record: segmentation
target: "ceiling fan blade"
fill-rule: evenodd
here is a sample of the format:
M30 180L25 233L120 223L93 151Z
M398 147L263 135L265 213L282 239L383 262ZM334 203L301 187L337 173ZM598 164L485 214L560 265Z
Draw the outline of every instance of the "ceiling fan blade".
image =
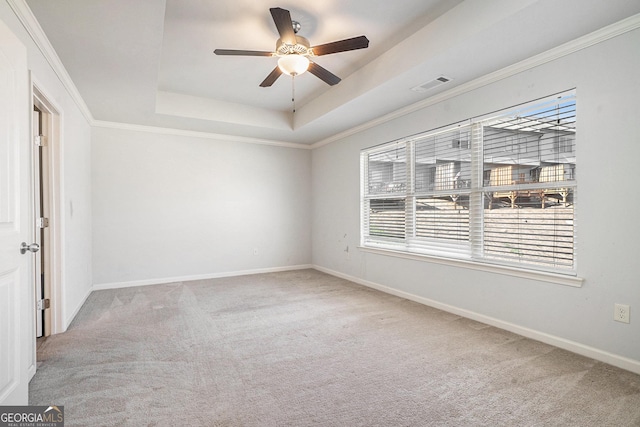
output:
M279 67L276 66L274 69L265 79L260 85L260 87L268 87L272 86L275 81L279 78L282 73L282 72Z
M284 9L277 7L279 8L270 8L270 11L275 24L281 39L285 44L294 45L297 43L289 10Z
M328 84L332 86L340 82L341 80L340 78L324 68L314 62L310 62L309 66L308 71Z
M217 49L213 51L217 55L225 55L248 56L273 56L273 52L260 51L244 50L222 49Z
M356 37L333 42L311 47L312 48L314 55L318 56L341 52L360 49L367 48L369 44L369 40L364 35Z

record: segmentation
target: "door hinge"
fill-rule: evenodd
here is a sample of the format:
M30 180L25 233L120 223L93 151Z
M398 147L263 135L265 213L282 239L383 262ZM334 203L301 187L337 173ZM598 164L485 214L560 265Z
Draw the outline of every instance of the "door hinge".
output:
M44 217L43 217L37 219L37 227L40 228L44 228L49 227L49 219Z
M50 307L50 299L42 299L37 301L37 310L42 310L49 309Z
M43 135L38 135L34 137L34 142L36 146L41 147L46 146L46 137Z

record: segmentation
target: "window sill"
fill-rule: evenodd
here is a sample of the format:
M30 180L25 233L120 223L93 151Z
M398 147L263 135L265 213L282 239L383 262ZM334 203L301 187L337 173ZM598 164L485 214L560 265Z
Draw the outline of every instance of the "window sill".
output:
M504 275L533 280L558 284L566 286L577 287L581 287L584 279L579 277L568 275L531 270L471 261L467 260L448 258L424 254L419 254L411 253L389 249L358 246L359 249L364 252L413 260L424 261L439 264Z

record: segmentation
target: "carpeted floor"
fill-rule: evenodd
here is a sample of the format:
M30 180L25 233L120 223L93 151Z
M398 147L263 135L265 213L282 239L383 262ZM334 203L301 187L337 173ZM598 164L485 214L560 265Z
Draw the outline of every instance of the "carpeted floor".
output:
M640 426L640 376L521 336L379 292L312 270L297 271L93 292L67 332L47 338L37 355L42 363L30 385L30 405L65 405L66 426L550 426Z

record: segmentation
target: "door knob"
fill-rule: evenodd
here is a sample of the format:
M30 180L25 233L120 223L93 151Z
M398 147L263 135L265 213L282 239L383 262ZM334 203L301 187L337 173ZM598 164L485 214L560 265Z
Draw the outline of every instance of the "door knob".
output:
M21 245L20 250L21 254L25 254L28 251L35 253L40 249L39 245L37 243L33 243L29 245L25 242L22 242Z

